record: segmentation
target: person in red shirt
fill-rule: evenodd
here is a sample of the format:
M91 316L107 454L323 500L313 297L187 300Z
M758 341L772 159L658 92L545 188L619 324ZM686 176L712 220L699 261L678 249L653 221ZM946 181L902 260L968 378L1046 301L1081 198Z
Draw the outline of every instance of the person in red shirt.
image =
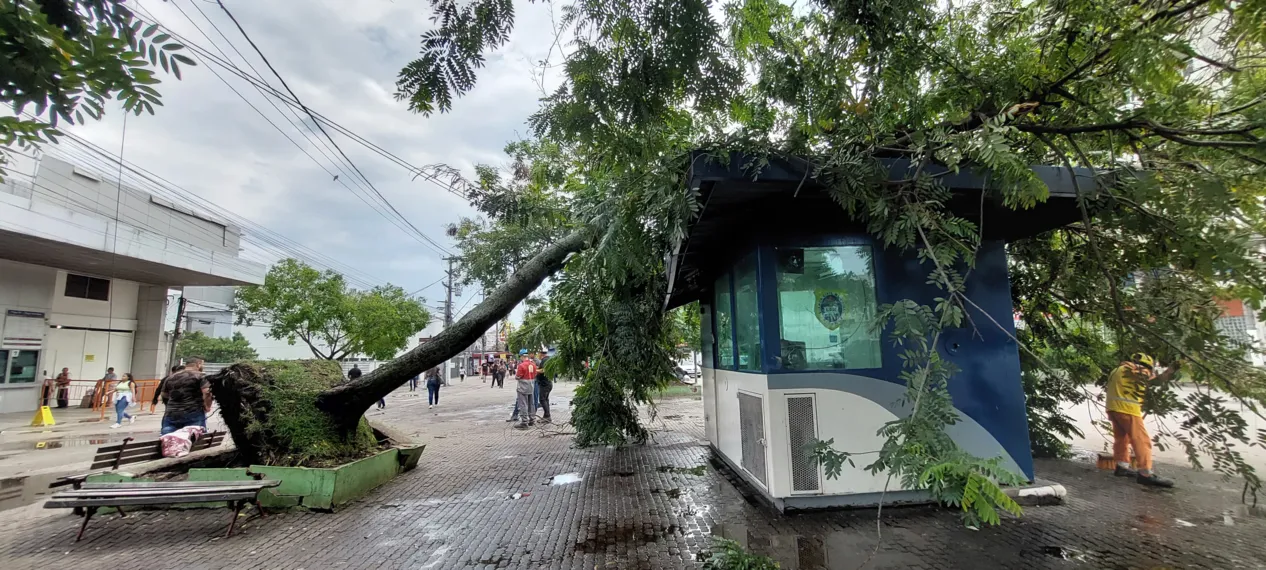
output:
M536 364L529 356L526 349L521 349L520 354L521 359L515 371L517 382L517 400L516 409L520 412L518 416L519 420L518 428L525 429L535 423L535 411L534 392L536 385L536 376L537 368Z

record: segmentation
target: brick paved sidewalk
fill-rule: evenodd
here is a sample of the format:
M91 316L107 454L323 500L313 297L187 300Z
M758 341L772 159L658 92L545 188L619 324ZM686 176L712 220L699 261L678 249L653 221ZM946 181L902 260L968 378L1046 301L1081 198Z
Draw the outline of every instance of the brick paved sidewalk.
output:
M442 391L442 405L429 411L422 396L396 392L384 412L371 411L370 418L392 424L428 443L420 467L334 514L295 512L248 522L240 535L221 539L227 511L153 511L93 521L83 543L73 542L78 520L67 512L28 507L0 513L0 566L7 570L31 568L307 568L429 569L434 568L610 568L631 569L698 568L697 555L709 546L712 533L728 536L777 559L785 569L855 569L877 543L874 510L782 516L750 503L711 466L698 475L682 470L709 463L703 444L701 401L687 398L662 402L653 443L624 449L574 449L561 428L540 428L524 432L508 428L513 388L490 389L476 377ZM963 527L953 511L920 507L884 510L883 543L867 568L1122 568L1266 568L1266 520L1238 510L1239 488L1208 474L1169 468L1182 487L1174 492L1148 490L1074 462L1040 461L1039 474L1066 485L1072 497L1066 506L1029 508L1024 518L974 532ZM556 420L565 420L571 385L560 385L554 392ZM577 473L581 481L550 486L552 476Z

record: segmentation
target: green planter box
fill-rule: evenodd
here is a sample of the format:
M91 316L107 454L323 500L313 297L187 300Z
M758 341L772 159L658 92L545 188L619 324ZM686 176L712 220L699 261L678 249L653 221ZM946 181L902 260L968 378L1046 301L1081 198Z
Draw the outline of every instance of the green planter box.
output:
M268 479L280 481L280 486L262 491L259 499L265 507L279 508L300 507L318 510L332 510L338 506L359 498L398 475L416 465L424 446L408 448L393 448L369 457L333 468L284 467L253 465L248 468L195 468L188 471L188 481L227 481L252 479L251 474L259 474Z

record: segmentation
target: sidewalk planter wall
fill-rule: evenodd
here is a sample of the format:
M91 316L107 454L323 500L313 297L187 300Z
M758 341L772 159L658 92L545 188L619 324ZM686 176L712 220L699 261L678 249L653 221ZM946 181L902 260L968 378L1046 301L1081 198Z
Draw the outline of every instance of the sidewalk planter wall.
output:
M404 448L393 448L363 459L332 468L285 467L254 465L247 468L195 468L188 471L188 481L226 481L250 479L252 474L259 474L268 479L281 481L281 486L260 492L260 500L264 507L279 508L300 507L318 510L332 510L338 506L359 498L403 472L413 468L417 463L424 446Z

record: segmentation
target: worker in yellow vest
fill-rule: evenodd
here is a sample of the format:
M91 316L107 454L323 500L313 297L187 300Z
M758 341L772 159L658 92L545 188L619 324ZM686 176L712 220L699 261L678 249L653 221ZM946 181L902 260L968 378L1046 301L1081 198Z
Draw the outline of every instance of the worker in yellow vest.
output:
M1154 373L1155 361L1151 356L1143 353L1136 353L1109 374L1106 390L1106 402L1107 414L1112 424L1114 441L1113 453L1116 464L1114 476L1133 477L1141 485L1170 488L1174 486L1173 481L1159 477L1152 470L1151 438L1144 425L1142 406L1147 382L1168 380L1178 369L1177 363L1158 376ZM1129 450L1132 446L1138 469L1131 469Z

